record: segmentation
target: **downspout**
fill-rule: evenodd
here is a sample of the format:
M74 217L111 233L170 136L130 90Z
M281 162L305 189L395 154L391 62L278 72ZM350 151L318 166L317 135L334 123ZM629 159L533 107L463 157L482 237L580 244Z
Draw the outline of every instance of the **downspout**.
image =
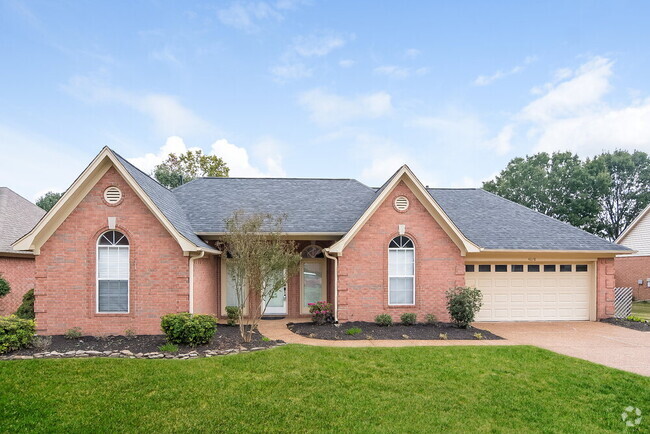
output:
M338 323L338 257L332 256L329 253L327 249L323 249L324 256L329 259L334 260L334 317L335 323Z
M194 313L194 260L203 258L206 252L202 250L200 254L196 256L191 256L189 259L189 313L192 314Z

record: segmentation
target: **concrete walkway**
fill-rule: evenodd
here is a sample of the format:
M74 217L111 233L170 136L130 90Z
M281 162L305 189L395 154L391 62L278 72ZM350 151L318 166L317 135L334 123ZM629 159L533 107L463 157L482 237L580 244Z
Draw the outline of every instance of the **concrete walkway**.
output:
M579 358L611 367L643 375L650 376L650 333L637 331L599 322L532 322L510 323L475 323L476 327L488 330L506 340L359 340L340 341L313 339L298 335L290 331L285 325L289 322L305 322L304 318L299 319L265 320L260 321L259 330L263 335L275 340L282 340L288 343L332 347L396 347L419 346L473 346L532 345L566 355Z
M581 322L475 323L476 327L488 330L506 339L513 344L532 345L547 349L562 354L586 360L596 363L650 377L650 332L637 331L605 323L582 321Z

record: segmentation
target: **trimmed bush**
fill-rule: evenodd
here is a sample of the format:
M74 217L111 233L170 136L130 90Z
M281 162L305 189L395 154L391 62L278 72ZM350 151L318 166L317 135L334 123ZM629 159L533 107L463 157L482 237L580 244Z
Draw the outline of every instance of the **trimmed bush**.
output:
M5 296L10 292L11 288L7 280L6 280L0 276L0 297L4 297Z
M435 314L430 313L426 315L426 323L429 324L435 324L438 322Z
M74 339L78 339L82 337L82 329L79 327L73 327L65 332L63 336L64 336L65 339L73 340Z
M450 289L446 292L447 302L447 309L453 321L461 328L467 328L474 320L476 314L480 309L482 305L482 295L481 291L475 288L467 287L456 287Z
M375 323L380 326L391 326L393 322L392 317L388 314L380 314L375 317Z
M416 324L417 319L417 315L414 313L403 313L400 318L402 324L406 326L408 326Z
M235 326L238 322L240 318L240 308L237 306L226 306L225 308L227 315L228 318L227 323L229 326Z
M217 322L214 316L185 313L179 313L177 314L170 314L166 315L161 318L161 327L169 342L176 344L187 344L193 346L208 343L216 333L217 326Z
M325 301L319 301L315 303L308 303L310 313L312 314L312 320L315 324L322 325L326 323L334 323L333 307L332 304Z
M35 319L34 302L35 299L34 294L34 289L31 289L24 294L21 305L18 308L15 315L20 318L25 319Z
M4 317L0 317L0 354L10 351L18 350L27 346L32 342L35 332L35 323L33 320L21 319L14 315Z

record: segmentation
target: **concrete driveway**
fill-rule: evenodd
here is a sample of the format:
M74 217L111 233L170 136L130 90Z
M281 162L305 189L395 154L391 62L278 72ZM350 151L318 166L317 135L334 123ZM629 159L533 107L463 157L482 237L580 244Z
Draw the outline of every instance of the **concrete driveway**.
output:
M637 331L604 323L583 321L584 322L530 322L496 323L483 322L474 324L476 327L486 329L516 344L533 345L566 355L579 358L611 367L632 372L646 376L650 376L650 332Z

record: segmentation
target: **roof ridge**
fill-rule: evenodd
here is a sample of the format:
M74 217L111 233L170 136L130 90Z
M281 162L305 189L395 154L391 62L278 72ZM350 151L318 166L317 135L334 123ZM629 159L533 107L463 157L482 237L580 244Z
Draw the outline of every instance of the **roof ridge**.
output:
M112 153L131 166L144 175L147 176L157 184L169 191L171 191L170 189L162 184L157 180L153 177L145 172L129 161L124 157L118 153L116 152L111 148L107 146L107 147Z

